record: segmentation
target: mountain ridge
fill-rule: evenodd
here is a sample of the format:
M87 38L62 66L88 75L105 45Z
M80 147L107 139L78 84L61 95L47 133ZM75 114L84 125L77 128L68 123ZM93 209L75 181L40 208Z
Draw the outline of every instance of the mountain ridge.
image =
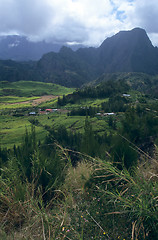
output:
M78 66L86 66L87 72L88 73L87 77L82 73L85 72L84 67L80 70L80 75L85 83L93 80L104 73L123 72L141 72L149 74L158 74L158 50L152 44L144 29L136 28L129 31L122 31L111 37L104 40L104 42L97 48L89 47L91 48L83 48L79 49L74 53L71 49L71 55L69 49L65 47L64 53L61 48L59 55L62 63L62 61L66 55L69 56L69 60L72 58L76 57L76 62L80 63ZM66 62L62 70L64 75L64 71L71 71L73 66L73 71L77 73L77 68ZM48 61L50 65L49 80L54 82L52 75L54 71L53 65ZM43 57L40 60L40 67L44 66ZM47 54L44 56L45 62L48 55ZM72 84L75 84L71 77ZM70 77L67 73L66 77ZM53 61L57 60L54 57Z
M12 81L15 81L16 74L19 81L22 75L23 78L21 80L30 80L31 72L35 76L31 76L31 80L38 80L46 82L50 82L62 85L69 87L79 87L86 83L92 81L100 76L105 73L128 72L140 72L153 75L158 73L158 48L153 46L145 30L140 28L135 28L128 31L121 31L113 36L106 39L103 42L98 48L91 47L87 48L81 48L75 51L70 48L66 46L62 47L59 52L51 52L44 54L40 60L35 62L27 63L25 74L22 74L21 71L26 65L26 63L19 63L19 69L17 64L16 67L16 73L12 77ZM0 60L0 80L3 80L4 73L9 70L7 66L3 66L4 64Z

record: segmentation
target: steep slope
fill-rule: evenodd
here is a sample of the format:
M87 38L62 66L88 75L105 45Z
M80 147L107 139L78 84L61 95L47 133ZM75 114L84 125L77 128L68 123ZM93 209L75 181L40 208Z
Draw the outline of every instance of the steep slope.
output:
M38 72L36 68L36 63L34 62L17 62L10 60L0 60L0 81L6 81L13 82L23 80L41 81L42 81L42 79Z
M158 72L158 53L157 48L154 48L144 29L136 28L130 31L122 31L110 38L106 39L98 49L99 53L99 64L101 72L141 72L154 74Z

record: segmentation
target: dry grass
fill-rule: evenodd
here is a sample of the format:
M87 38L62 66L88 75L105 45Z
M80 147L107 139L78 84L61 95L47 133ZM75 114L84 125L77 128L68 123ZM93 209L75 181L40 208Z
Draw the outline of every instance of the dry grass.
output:
M124 170L120 171L109 162L93 159L93 161L81 161L74 169L70 164L67 170L67 174L64 182L60 189L56 190L54 198L45 205L42 199L42 194L39 187L37 190L34 183L27 184L24 193L24 201L17 200L15 188L7 188L3 185L2 188L7 190L0 193L0 223L1 227L0 234L0 239L5 240L20 240L24 239L31 240L65 240L69 239L74 240L92 239L101 240L124 239L141 240L152 239L150 235L152 231L156 231L157 207L157 168L158 164L155 158L152 163L147 160L145 165L140 167L135 171L135 175L131 176L128 171ZM61 157L68 158L67 154L63 149Z
M78 163L77 167L73 168L74 167L69 168L68 171L63 188L67 190L76 191L74 192L79 191L83 192L85 184L89 179L94 170L92 164L87 162L83 162L85 161Z

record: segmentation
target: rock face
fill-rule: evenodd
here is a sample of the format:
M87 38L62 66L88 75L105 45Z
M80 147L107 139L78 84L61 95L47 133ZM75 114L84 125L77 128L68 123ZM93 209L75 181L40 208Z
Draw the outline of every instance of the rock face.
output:
M158 73L158 49L153 46L144 29L136 28L130 31L122 31L111 37L106 39L99 48L95 49L81 49L77 51L83 59L87 61L91 64L96 67L99 74L105 73L122 72L142 72L154 74L154 73ZM89 50L89 55L88 53Z
M67 47L62 47L59 52L51 52L44 54L42 58L35 63L31 65L31 73L29 69L29 74L34 73L31 78L32 80L36 80L40 79L41 81L52 82L71 87L79 87L83 84L93 80L105 73L130 72L140 72L150 74L158 74L158 48L153 46L145 31L140 28L136 28L130 31L122 31L111 37L106 39L101 45L100 47L96 48L91 47L89 48L81 48L75 51ZM25 73L25 79L27 79L27 73ZM9 69L3 67L3 70L5 73L5 69ZM21 70L18 71L20 77L20 72ZM15 69L18 69L17 65Z

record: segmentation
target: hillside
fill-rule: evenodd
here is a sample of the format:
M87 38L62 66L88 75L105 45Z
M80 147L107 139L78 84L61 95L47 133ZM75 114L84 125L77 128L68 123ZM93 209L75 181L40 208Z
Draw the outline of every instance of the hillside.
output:
M128 84L134 90L142 92L149 95L157 98L158 96L158 75L150 75L145 73L133 72L130 72L126 73L105 73L99 77L95 80L89 83L88 85L93 86L95 86L101 83L112 81L116 82L121 80Z
M6 96L27 97L36 96L49 95L51 94L56 96L66 94L71 93L74 89L64 87L56 84L50 83L37 82L29 81L25 81L11 82L3 81L1 82L0 83L0 96Z
M158 49L153 46L144 29L136 28L130 31L122 31L118 33L112 37L105 40L99 48L99 64L102 72L141 72L145 73L154 74L158 72Z

